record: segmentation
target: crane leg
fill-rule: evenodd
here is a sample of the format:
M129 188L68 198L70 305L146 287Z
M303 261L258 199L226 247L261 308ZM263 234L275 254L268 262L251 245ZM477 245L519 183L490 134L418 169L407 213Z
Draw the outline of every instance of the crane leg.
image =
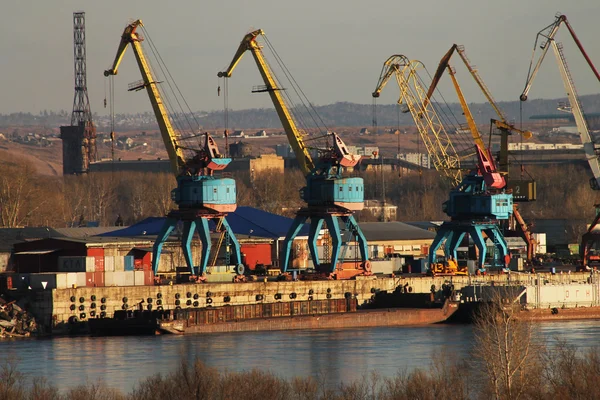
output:
M368 243L363 233L355 219L353 215L348 215L350 216L345 216L340 219L345 223L347 228L351 231L357 239L359 245L359 249L361 254L361 260L363 263L367 262L369 258L368 249Z
M324 221L321 217L311 217L311 221L308 240L309 250L313 261L313 265L316 270L320 269L319 268L320 262L318 254L317 243L318 235L321 229L322 225Z
M283 243L283 249L281 263L281 272L284 273L287 271L290 258L293 241L296 236L301 229L304 223L308 217L306 216L297 215L294 219L286 236Z
M226 230L229 235L233 248L233 252L235 256L236 262L236 273L239 275L243 275L244 271L244 267L242 261L240 246L239 242L235 236L232 230L225 217L222 217L222 225Z
M184 221L183 225L183 229L181 243L182 248L184 257L191 274L195 276L195 267L193 263L191 248L191 241L192 241L195 229L195 221Z
M159 261L164 243L168 238L170 234L174 229L176 227L177 221L176 219L167 217L157 237L153 246L153 251L152 268L156 276L158 272Z
M493 227L485 230L486 235L493 240L495 246L499 252L502 262L501 260L502 264L506 269L508 266L507 260L506 256L508 255L508 249L507 244L504 237L497 226Z
M326 215L325 218L332 241L331 269L330 272L334 273L336 269L342 241L341 236L340 230L339 223L336 216L330 215Z
M211 248L211 243L210 232L207 218L197 218L196 221L197 229L202 245L201 258L197 273L199 277L205 274L209 256Z
M436 263L437 259L436 252L440 247L443 241L447 238L451 231L449 230L443 225L439 228L430 248L429 253L428 260L430 264Z
M445 235L444 249L443 249L446 260L447 258L448 260L452 253L452 245L451 247L452 239L456 236L454 230L449 230Z
M469 233L475 245L479 251L479 258L477 262L478 268L483 271L484 268L486 255L487 251L484 240L482 234L483 229L478 226L470 226Z
M457 249L462 241L464 237L466 234L466 232L453 232L452 236L446 243L450 242L449 247L450 251L446 252L447 256L449 255L455 260L457 260Z

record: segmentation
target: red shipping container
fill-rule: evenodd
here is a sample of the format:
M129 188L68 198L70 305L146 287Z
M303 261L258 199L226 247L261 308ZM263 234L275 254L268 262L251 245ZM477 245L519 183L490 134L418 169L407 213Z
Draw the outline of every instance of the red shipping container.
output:
M95 286L98 287L104 287L105 285L105 273L96 271L96 272L92 273L94 274L94 278Z
M149 286L155 285L154 284L154 275L152 270L144 270L144 285Z
M86 286L89 287L104 287L105 285L104 280L105 282L104 272L86 272Z
M104 248L88 248L87 251L87 256L100 257L104 258Z
M151 262L151 254L152 253L148 252L143 256L142 261L142 268L144 271L148 271L151 270L152 267Z
M271 244L265 243L258 244L241 244L241 252L243 255L243 262L250 270L254 270L257 264L262 264L266 266L272 265Z
M95 260L95 271L98 272L104 272L104 256L94 256Z

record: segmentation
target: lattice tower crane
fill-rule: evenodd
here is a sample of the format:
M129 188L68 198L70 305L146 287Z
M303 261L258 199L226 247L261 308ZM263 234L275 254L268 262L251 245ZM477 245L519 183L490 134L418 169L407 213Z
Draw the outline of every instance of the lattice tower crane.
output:
M521 135L525 139L529 139L532 135L531 131L522 130L509 123L507 118L494 99L490 91L478 72L477 68L470 63L463 46L454 44L442 58L434 75L425 100L429 102L435 91L445 70L447 70L450 76L474 142L478 146L485 151L489 150L483 140L476 123L459 85L454 68L450 64L450 60L455 51L456 51L497 115L499 119L491 119L491 127L495 127L499 130L501 138L498 171L505 175L507 184L505 189L513 193L514 205L513 215L507 225L507 230L516 231L523 239L527 246L527 260L531 261L535 253L536 243L526 223L520 213L516 201L534 201L536 197L536 183L532 180L509 180L508 143L508 137L514 133Z
M561 77L582 144L587 161L593 176L590 180L590 185L593 190L600 190L600 160L598 156L598 147L591 135L577 91L564 54L562 44L556 42L555 37L562 24L566 25L570 34L598 81L600 81L600 75L584 48L565 15L558 13L555 17L555 21L538 32L534 45L533 52L525 87L520 97L521 101L526 101L534 80L546 55L549 48L551 47L555 56L559 69ZM596 256L597 260L591 260L590 250L597 245L600 240L599 234L594 231L600 221L600 205L596 204L597 215L582 238L580 253L584 264L588 265L590 261L600 261L600 257ZM534 61L539 42L541 53L534 66Z
M195 127L191 127L191 134L184 136L183 129L175 129L174 125L181 125L181 121L167 109L168 97L161 89L142 46L143 37L149 38L140 19L128 24L124 29L112 67L104 72L105 77L116 75L127 48L131 46L142 76L142 81L130 84L129 91L146 89L171 163L172 170L176 176L177 186L171 193L171 197L178 206L178 209L170 211L153 247L152 268L157 275L163 245L181 220L183 227L181 242L184 257L192 275L202 278L206 270L211 248L209 221L216 220L230 235L236 260L235 271L239 276L244 273L239 244L225 217L228 213L236 210L236 182L230 178L217 178L213 172L223 170L232 161L219 153L217 145L209 133L195 134ZM202 251L199 267L194 265L191 249L191 243L195 230L199 234L202 245ZM204 136L204 144L201 148L195 144L189 144L191 139ZM164 73L165 67L160 56L155 54ZM174 83L169 82L169 87L178 89ZM157 51L150 40L153 52ZM138 30L144 30L144 37Z
M429 257L430 271L434 272L446 269L438 269L436 252L445 241L444 251L447 260L456 259L458 247L465 235L469 234L479 251L479 271L485 271L485 261L487 250L484 234L492 240L502 261L503 267L507 265L508 248L497 221L507 219L512 215L513 200L511 194L504 193L501 189L506 185L504 179L498 171L490 152L486 149L472 117L469 111L467 117L473 138L476 143L477 167L457 183L457 176L452 164L448 162L437 164L436 168L452 182L454 188L450 193L449 200L443 204L443 210L452 220L444 222L438 231L430 249ZM437 146L426 146L429 153L439 160L456 160L459 165L460 158L424 88L423 80L418 76L418 70L426 68L418 61L411 61L403 55L394 55L385 62L373 96L377 98L391 76L395 75L401 92L399 103L405 102L423 138L433 137ZM450 155L447 149L452 149L454 153ZM429 123L433 116L436 123ZM457 273L456 269L448 272ZM463 98L461 103L466 104Z
M306 221L310 219L310 224L308 245L316 270L337 278L344 277L339 270L338 261L342 244L342 230L338 219L344 223L345 227L358 242L361 258L361 264L358 273L370 274L367 242L352 213L364 208L364 188L363 179L358 177L343 177L344 169L356 166L361 157L350 153L342 140L337 134L328 132L323 135L332 142L324 149L319 149L320 155L316 161L311 155L305 139L306 135L305 130L301 129L294 115L293 109L289 107L283 93L284 89L279 83L263 53L262 46L257 40L260 36L270 46L264 32L259 29L245 35L227 69L218 73L218 77L230 78L235 68L247 50L252 54L265 85L257 88L252 92L268 92L306 180L306 186L301 191L301 196L306 203L298 212L285 238L280 263L282 274L287 272L291 254L292 243ZM332 242L331 256L328 264L320 264L317 248L317 239L323 223L327 225ZM295 84L295 80L289 77L289 71L284 69L291 84ZM298 93L301 89L293 87Z
M461 165L461 159L441 120L432 104L425 102L426 90L418 72L426 67L418 60L410 60L403 55L393 55L385 61L376 87L372 94L372 98L378 98L389 80L394 76L400 89L398 104L406 106L405 111L410 112L429 155L431 162L435 169L448 178L453 187L459 184L462 178Z

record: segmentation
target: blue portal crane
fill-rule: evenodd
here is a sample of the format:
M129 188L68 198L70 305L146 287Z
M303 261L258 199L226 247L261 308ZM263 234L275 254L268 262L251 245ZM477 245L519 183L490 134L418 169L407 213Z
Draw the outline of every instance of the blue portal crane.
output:
M509 219L513 212L513 194L504 192L506 185L504 177L499 173L490 152L486 152L476 145L478 161L478 167L465 176L459 185L450 192L449 200L443 203L443 210L452 220L445 221L438 230L430 248L428 260L431 266L436 264L437 258L436 252L445 240L444 252L447 259L457 259L457 249L467 233L479 251L478 266L479 271L485 271L485 261L487 250L483 233L492 241L503 266L507 266L508 248L502 232L499 225L499 221Z
M342 241L341 227L338 218L359 244L362 273L370 274L367 241L353 215L354 211L362 210L364 206L364 185L362 177L342 177L343 169L356 166L361 157L351 154L339 136L334 133L325 135L334 142L325 149L320 149L320 156L314 161L303 138L306 133L300 130L291 110L286 103L282 93L284 89L278 83L262 52L262 46L256 41L259 36L266 38L262 30L256 30L245 35L227 70L218 73L218 77L229 78L245 52L250 51L254 58L265 86L253 92L267 92L270 96L280 120L306 180L306 186L301 191L301 196L307 205L299 210L285 238L280 263L281 273L287 273L293 241L305 222L310 219L310 225L308 245L316 270L330 274L333 278L339 276L336 272ZM328 264L320 264L317 249L317 239L324 222L327 226L333 242L331 256Z
M506 242L499 226L499 221L508 219L513 214L513 195L504 191L506 183L504 178L499 172L490 153L480 146L484 143L478 134L472 131L479 165L463 178L460 167L461 159L424 86L423 81L418 74L418 70L424 70L424 65L416 60L409 60L405 55L392 55L384 64L376 87L371 96L376 99L391 78L395 77L400 89L400 97L397 103L406 105L406 110L411 114L435 168L443 174L455 188L450 193L449 200L443 204L443 211L452 219L443 223L438 230L429 252L430 271L436 264L436 252L445 240L444 250L447 260L456 259L457 248L467 233L472 238L479 251L478 265L480 270L484 270L486 250L484 234L493 241L498 254L506 266L508 251Z
M204 144L200 149L182 145L183 141L191 139L182 136L180 132L173 127L174 123L167 108L157 82L141 44L144 39L137 29L145 27L140 19L127 25L122 35L116 56L111 69L104 71L106 77L116 75L127 47L131 45L142 76L142 81L132 86L128 90L137 90L146 89L155 114L161 135L171 162L172 169L176 176L177 186L171 193L171 198L178 205L178 209L170 211L153 247L152 269L156 275L164 243L181 220L183 227L181 243L185 260L191 274L202 279L206 270L211 248L209 220L220 220L220 224L230 237L236 262L235 272L240 275L245 271L242 263L239 244L224 216L236 210L236 184L232 178L216 178L212 172L223 170L232 160L219 153L217 145L209 133L194 136L204 136ZM200 264L195 266L192 258L191 243L195 231L198 232L202 245ZM184 150L191 153L187 158Z

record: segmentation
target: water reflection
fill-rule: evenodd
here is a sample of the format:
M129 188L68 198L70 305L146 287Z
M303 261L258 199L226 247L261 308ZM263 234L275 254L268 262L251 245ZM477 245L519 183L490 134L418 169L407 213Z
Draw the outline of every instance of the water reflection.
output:
M90 382L105 381L109 386L128 392L141 380L157 373L167 373L176 368L182 356L192 361L196 356L210 366L233 371L240 371L255 368L273 372L282 377L317 375L331 386L361 378L376 369L382 376L393 376L400 370L409 370L419 367L428 368L433 357L461 357L472 349L473 335L472 326L454 325L435 325L426 327L396 328L375 328L317 331L260 332L181 336L95 338L82 337L0 342L0 361L9 357L18 359L20 370L30 376L44 376L62 389ZM580 322L552 322L538 325L541 336L551 339L557 337L577 345L592 346L600 331L600 323L596 321Z

